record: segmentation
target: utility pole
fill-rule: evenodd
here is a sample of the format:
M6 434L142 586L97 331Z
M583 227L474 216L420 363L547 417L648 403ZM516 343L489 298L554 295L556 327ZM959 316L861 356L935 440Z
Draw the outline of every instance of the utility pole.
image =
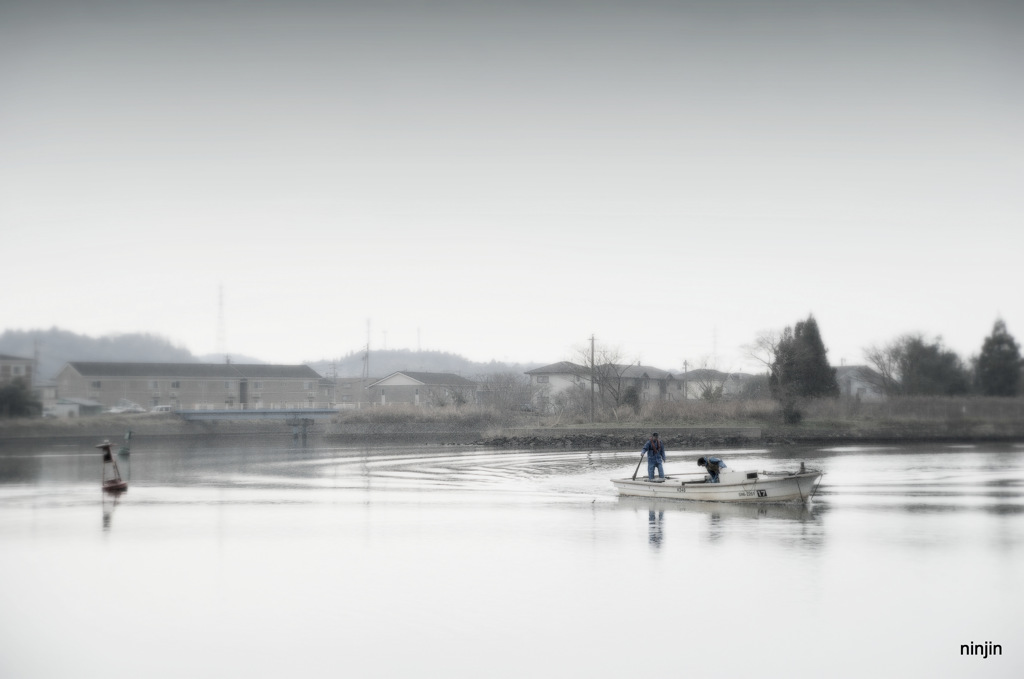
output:
M591 343L590 368L591 373L590 377L591 391L591 408L590 419L591 423L595 423L595 341L595 337L593 333L590 339Z
M360 382L360 392L357 398L357 408L362 408L362 400L365 395L369 406L369 398L367 391L369 374L370 330L370 319L367 317L367 339L362 356L362 372Z
M370 340L370 319L367 319L367 340L363 357L363 374L364 388L366 387L365 383L369 377Z
M38 376L39 372L41 340L36 336L33 340L33 359L32 372L30 382L30 387L34 387L39 381Z

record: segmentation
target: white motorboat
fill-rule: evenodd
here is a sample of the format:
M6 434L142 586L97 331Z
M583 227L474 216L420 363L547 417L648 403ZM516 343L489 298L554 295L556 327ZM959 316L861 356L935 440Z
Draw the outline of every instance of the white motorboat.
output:
M806 469L802 463L800 470L791 472L721 469L719 482L713 484L707 474L691 474L667 475L663 482L657 479L650 481L644 476L637 478L611 479L620 495L696 501L752 503L807 502L816 491L823 474L820 470Z

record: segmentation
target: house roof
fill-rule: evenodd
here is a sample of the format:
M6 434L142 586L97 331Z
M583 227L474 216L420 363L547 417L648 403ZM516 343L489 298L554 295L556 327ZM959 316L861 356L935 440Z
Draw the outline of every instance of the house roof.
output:
M285 365L263 364L230 364L242 377L249 378L272 379L320 379L321 375L307 365Z
M878 372L869 366L865 365L854 365L852 366L839 366L835 367L837 379L848 376L867 381L877 380L882 377Z
M84 377L163 377L231 379L249 378L270 379L320 379L320 375L307 365L233 364L176 363L90 362L80 362L75 361L67 364Z
M675 379L686 380L711 380L724 381L729 374L713 369L702 368L688 371L684 373L679 373L675 375Z
M637 365L629 365L625 366L615 366L621 370L621 376L627 378L641 378L645 377L658 380L663 379L670 379L673 377L670 372L649 366Z
M558 374L570 374L575 375L587 370L585 366L580 365L567 361L559 362L539 367L525 372L524 374L531 375Z
M57 400L58 404L66 404L77 405L85 407L103 408L103 404L92 399L69 397L64 397Z
M4 354L0 354L0 360L13 361L32 361L33 359Z
M671 373L651 366L616 364L605 364L595 366L599 372L610 367L614 369L616 375L627 378L641 378L646 377L650 379L672 379ZM563 374L586 377L590 371L589 367L567 361L563 361L527 371L523 374L535 375Z
M370 388L388 380L397 375L402 375L426 385L435 386L462 387L475 387L476 383L464 377L451 373L412 372L410 371L397 371L369 385Z

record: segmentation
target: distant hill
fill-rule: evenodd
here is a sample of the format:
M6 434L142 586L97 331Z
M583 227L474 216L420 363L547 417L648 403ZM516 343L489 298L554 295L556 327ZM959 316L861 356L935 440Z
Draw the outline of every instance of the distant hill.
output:
M0 352L32 359L35 353L35 341L39 342L38 380L52 380L68 361L118 361L131 362L138 361L161 362L200 362L187 348L175 346L164 337L147 334L130 334L114 335L95 338L56 328L45 330L9 330L0 335Z
M176 346L164 337L143 333L121 334L96 338L56 328L45 330L9 330L0 334L0 353L29 358L35 355L35 341L39 342L38 381L53 380L68 361L83 361L199 363L220 363L226 360L222 354L193 355L187 348ZM455 354L437 351L384 350L370 352L370 376L382 377L401 370L454 373L467 377L507 372L521 373L541 365L497 362L477 363ZM305 361L305 363L324 376L357 377L363 375L363 352L353 352L338 360ZM266 363L258 358L231 354L232 363Z
M472 361L456 354L438 351L414 351L406 349L371 351L369 359L369 373L371 377L381 378L398 371L442 372L458 374L468 378L483 375L510 372L519 374L542 365L538 363L508 363L493 361L484 363ZM363 351L350 353L335 361L325 360L306 363L323 376L352 377L360 377L363 373Z

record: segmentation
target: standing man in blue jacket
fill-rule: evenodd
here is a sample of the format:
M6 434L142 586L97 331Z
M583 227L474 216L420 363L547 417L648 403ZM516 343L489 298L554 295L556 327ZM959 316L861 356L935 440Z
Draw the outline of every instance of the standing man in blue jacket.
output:
M651 436L649 440L645 445L641 454L647 454L648 464L648 481L654 481L654 471L657 469L660 481L664 481L664 474L663 463L665 459L665 452L664 447L659 438L658 433L654 432Z

